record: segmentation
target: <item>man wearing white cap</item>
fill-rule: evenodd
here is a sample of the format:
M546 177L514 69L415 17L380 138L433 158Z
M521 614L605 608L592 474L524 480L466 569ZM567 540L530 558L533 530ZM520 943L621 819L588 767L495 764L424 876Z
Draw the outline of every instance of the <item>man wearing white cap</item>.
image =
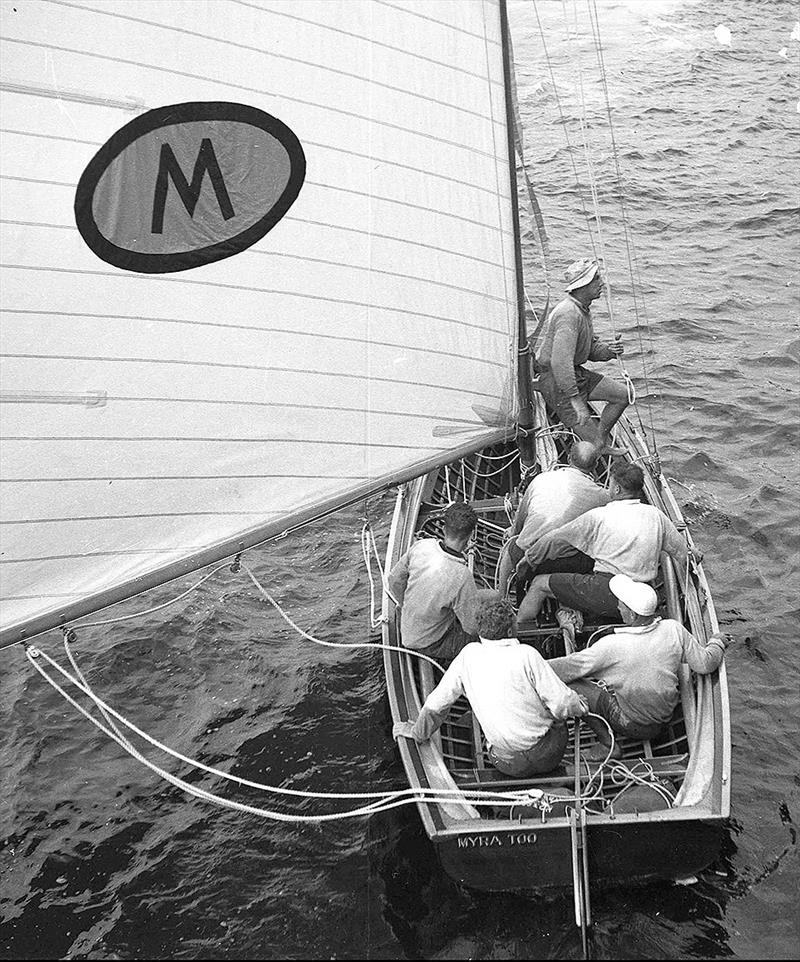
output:
M572 263L565 272L567 296L557 304L546 320L536 361L539 377L538 386L549 406L560 418L564 424L582 438L599 446L608 446L611 430L629 403L626 386L582 366L587 361L607 361L620 356L624 349L618 341L602 342L594 334L590 312L590 304L600 296L605 286L595 261L584 259ZM599 400L607 402L601 415L599 432L592 420L587 400Z
M649 585L634 581L624 575L615 575L608 584L616 598L624 626L605 636L586 649L548 662L555 673L575 691L586 698L591 712L606 719L615 734L642 740L655 737L672 716L679 699L678 674L680 663L686 663L693 671L703 674L711 673L719 667L731 636L720 632L715 633L704 646L677 621L658 617L655 613L658 603L656 592ZM587 718L587 722L596 732L600 744L584 753L588 760L601 760L607 756L611 742L607 727L599 719ZM615 744L613 757L621 757L619 746Z

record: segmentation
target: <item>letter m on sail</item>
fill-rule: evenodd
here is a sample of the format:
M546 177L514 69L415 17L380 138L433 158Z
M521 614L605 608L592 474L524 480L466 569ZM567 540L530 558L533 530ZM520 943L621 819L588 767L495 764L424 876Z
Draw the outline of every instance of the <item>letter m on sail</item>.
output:
M170 145L166 143L161 146L160 159L154 195L151 232L155 234L163 234L164 215L169 183L171 179L190 217L194 217L194 213L202 188L205 175L207 172L222 215L225 220L232 218L235 214L211 140L203 137L194 167L191 183L188 182L180 166Z

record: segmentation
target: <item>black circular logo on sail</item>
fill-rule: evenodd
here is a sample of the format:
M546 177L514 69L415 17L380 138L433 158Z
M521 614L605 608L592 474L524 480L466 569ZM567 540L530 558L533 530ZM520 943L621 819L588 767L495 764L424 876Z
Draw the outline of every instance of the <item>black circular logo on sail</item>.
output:
M186 270L235 255L256 243L281 220L296 199L304 181L306 164L303 148L293 131L278 119L252 106L225 102L192 102L159 107L138 117L117 131L92 159L78 182L74 207L77 226L85 242L98 257L117 267L137 272L162 273Z

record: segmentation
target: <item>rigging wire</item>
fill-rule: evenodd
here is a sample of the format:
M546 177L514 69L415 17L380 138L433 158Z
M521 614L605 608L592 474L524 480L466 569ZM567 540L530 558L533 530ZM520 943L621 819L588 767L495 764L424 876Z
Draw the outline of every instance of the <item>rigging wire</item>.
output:
M545 39L545 33L539 15L537 3L533 0L533 7L539 29L540 38L552 85L561 125L567 145L567 151L575 180L575 186L589 237L590 243L595 259L598 257L597 250L591 228L589 215L584 198L582 185L573 153L573 148L568 131L567 120L562 105L554 70Z
M635 245L625 202L625 192L619 159L619 152L615 135L607 75L604 58L596 0L587 0L587 5L601 81L609 127L609 132L619 195L624 237L628 262L634 312L645 386L648 402L648 411L653 442L654 454L658 455L657 442L648 374L641 328L641 321L637 299L637 290L641 292L641 277ZM641 308L650 351L655 352L645 299L641 296Z

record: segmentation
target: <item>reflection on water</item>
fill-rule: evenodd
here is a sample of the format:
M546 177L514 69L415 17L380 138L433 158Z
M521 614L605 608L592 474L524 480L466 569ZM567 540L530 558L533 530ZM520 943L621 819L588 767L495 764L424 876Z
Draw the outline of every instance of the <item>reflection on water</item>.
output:
M407 958L419 959L520 958L582 958L580 934L574 922L572 893L481 893L464 889L450 879L442 869L415 813L404 810L385 814L372 820L370 831L370 870L382 879L385 899L384 916ZM592 889L594 953L598 959L721 958L733 955L725 922L726 903L737 894L728 880L730 861L736 850L730 833L725 833L721 859L693 885L682 886L666 883L624 888Z

